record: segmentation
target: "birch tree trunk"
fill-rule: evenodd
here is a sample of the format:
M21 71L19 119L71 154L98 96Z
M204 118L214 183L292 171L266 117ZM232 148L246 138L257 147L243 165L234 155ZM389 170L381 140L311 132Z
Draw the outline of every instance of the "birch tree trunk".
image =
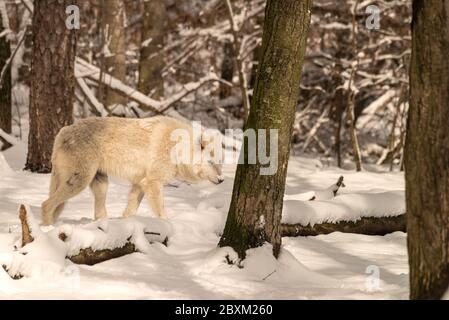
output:
M153 98L159 100L164 97L164 84L162 76L162 72L164 67L164 61L163 56L160 52L164 45L164 38L167 15L165 3L165 0L152 0L144 2L144 17L142 31L142 35L141 54L139 68L139 91L149 95Z
M449 2L438 0L413 0L412 57L410 77L411 89L411 99L407 132L405 156L407 210L408 250L409 254L411 299L439 299L448 290L449 282L449 106Z
M29 114L30 120L30 127L26 168L32 172L47 173L51 172L51 155L55 137L62 127L69 125L73 122L73 103L75 79L74 74L74 65L76 50L76 38L75 31L66 28L66 8L75 2L71 0L40 0L35 2L33 18L33 49L31 79L31 93Z
M247 249L258 247L268 242L273 245L273 255L277 257L281 247L281 219L288 161L290 153L290 147L298 95L300 88L300 78L305 52L311 16L310 12L312 1L284 0L268 0L266 10L262 48L262 56L256 82L252 106L246 127L250 130L267 129L278 129L278 162L277 171L272 175L261 175L260 170L263 166L258 159L257 164L246 164L238 165L231 204L225 229L219 244L221 247L230 246L237 252L240 258L244 259ZM247 161L248 157L248 145L242 155ZM268 152L277 152L267 147Z

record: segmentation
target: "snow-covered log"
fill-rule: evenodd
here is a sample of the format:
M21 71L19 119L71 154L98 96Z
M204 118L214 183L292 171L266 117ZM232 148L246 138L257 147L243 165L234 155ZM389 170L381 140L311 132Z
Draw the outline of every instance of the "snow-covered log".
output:
M406 218L405 195L404 191L394 191L371 193L338 194L339 188L344 187L344 177L340 177L336 183L328 188L295 195L286 196L284 206L282 221L282 235L287 237L302 236L313 236L335 232L352 233L371 235L382 235L399 231L406 232Z
M329 234L335 232L350 233L370 235L378 235L382 236L394 232L406 232L406 215L404 214L399 216L383 217L363 217L356 221L341 221L334 223L322 223L313 225L309 224L305 226L298 224L282 224L281 229L281 233L283 237L313 236Z
M97 221L86 224L75 225L69 224L58 225L54 229L44 232L34 219L33 215L28 213L26 207L22 205L19 210L19 217L21 222L22 232L20 243L16 244L14 252L6 258L2 255L0 263L12 278L18 279L48 272L59 272L64 269L66 258L76 264L94 265L109 260L121 257L135 252L150 253L152 243L158 242L166 245L172 233L172 228L169 222L161 219L142 217L134 217L126 219L113 219Z

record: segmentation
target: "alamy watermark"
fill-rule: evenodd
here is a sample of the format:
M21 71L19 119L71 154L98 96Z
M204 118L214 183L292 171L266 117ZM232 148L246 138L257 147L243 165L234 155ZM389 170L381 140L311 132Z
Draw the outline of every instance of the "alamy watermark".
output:
M66 13L68 16L66 19L66 25L67 29L72 30L79 30L81 26L80 25L80 10L78 6L76 5L71 5L66 8Z
M365 11L368 16L365 24L367 29L372 30L378 30L380 29L381 11L379 7L375 5L371 5L367 6Z
M366 7L365 12L368 16L365 22L366 28L370 30L379 30L380 28L381 12L380 8L376 5L370 5ZM66 13L68 16L66 19L66 27L70 30L79 30L81 26L80 23L80 8L76 5L69 5L66 9Z
M366 268L365 273L368 274L365 284L366 288L368 292L372 292L379 291L380 289L380 268L375 265L371 265Z
M276 174L278 167L278 151L279 135L277 129L249 129L244 132L240 129L226 129L224 135L216 129L204 129L199 122L192 122L192 129L179 128L172 131L170 139L175 143L174 147L170 149L170 156L172 163L176 164L197 165L204 165L243 164L260 165L260 175L272 175ZM242 141L237 142L235 137L242 137ZM227 150L231 152L225 152Z

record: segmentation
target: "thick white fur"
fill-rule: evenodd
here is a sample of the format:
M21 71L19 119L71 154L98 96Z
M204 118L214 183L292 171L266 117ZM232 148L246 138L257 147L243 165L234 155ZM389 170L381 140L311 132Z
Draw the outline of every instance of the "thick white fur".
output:
M135 214L145 194L148 198L151 208L159 217L166 218L163 199L163 185L174 180L193 182L208 180L217 184L222 182L221 176L221 167L210 163L192 164L186 164L176 163L171 156L171 151L177 142L172 140L172 132L177 129L184 129L193 137L192 128L189 124L168 117L159 116L148 119L92 118L82 120L73 125L63 128L57 136L55 141L52 158L53 166L49 197L42 205L42 216L44 225L52 225L62 212L65 202L90 186L95 198L95 219L107 218L105 203L108 183L108 176L113 176L130 181L132 185L127 206L123 214L124 218ZM192 155L199 150L191 143Z

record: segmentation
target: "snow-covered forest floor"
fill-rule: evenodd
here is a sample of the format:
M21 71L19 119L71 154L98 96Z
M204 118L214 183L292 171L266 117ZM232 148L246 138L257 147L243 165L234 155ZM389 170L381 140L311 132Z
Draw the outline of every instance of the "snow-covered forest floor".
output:
M232 190L235 167L225 167L226 182L218 186L208 184L171 186L166 188L166 205L173 232L167 247L157 243L153 244L149 253L137 253L92 266L75 266L67 259L65 267L58 273L43 269L40 275L13 281L0 267L0 299L235 299L406 299L408 295L408 271L405 233L396 233L385 236L371 236L337 233L316 237L284 238L282 251L279 261L274 261L269 246L250 251L242 269L227 264L224 258L230 250L217 248L220 234L224 227ZM0 260L11 254L15 243L20 239L21 231L17 211L21 203L29 205L38 220L41 202L46 199L50 176L33 174L22 171L26 153L26 146L19 143L3 154L11 170L0 160ZM320 161L293 156L290 163L286 194L286 210L291 211L301 207L294 203L303 193L325 188L336 182L342 174L345 178L346 188L340 190L342 194L374 193L404 190L403 173L390 173L380 167L373 167L361 174L323 165ZM62 217L64 223L93 219L93 196L88 190L69 202ZM107 206L109 217L119 217L126 204L128 189L126 183L114 180L109 189ZM381 198L378 204L393 215L404 208ZM138 214L144 216L152 215L145 200Z

